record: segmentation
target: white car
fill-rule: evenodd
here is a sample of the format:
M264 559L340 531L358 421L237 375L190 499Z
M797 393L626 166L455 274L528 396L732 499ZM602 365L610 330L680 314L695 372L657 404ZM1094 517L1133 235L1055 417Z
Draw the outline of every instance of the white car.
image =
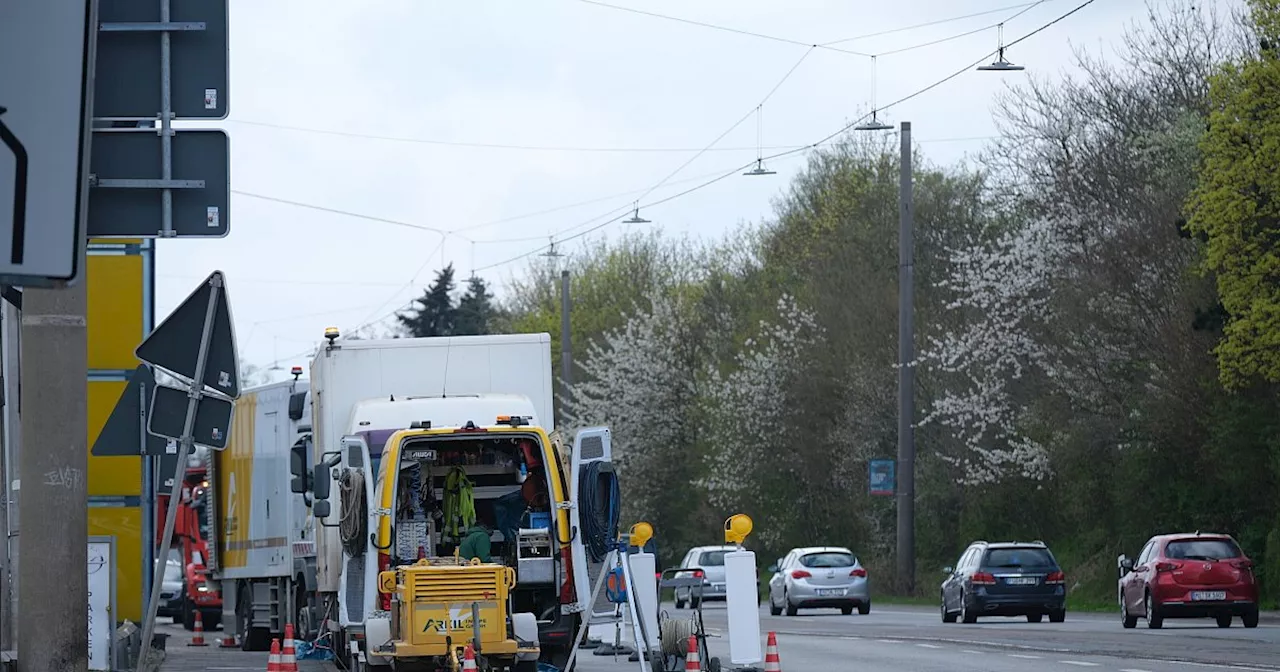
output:
M773 574L769 582L770 614L777 616L785 610L788 616L795 616L800 608L839 608L848 616L856 608L861 615L869 614L871 606L868 575L854 554L847 547L797 547L767 569Z
M678 610L684 608L687 602L690 607L697 608L702 600L726 600L724 558L725 554L737 550L736 546L729 545L696 547L688 551L681 562L679 569L701 569L703 574L703 585L700 592L694 588L675 588L675 605Z

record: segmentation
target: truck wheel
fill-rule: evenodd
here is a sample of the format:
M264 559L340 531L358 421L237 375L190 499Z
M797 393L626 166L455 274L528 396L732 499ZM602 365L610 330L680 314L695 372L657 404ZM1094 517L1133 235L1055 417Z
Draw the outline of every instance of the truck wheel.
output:
M195 619L194 615L195 611L189 598L184 597L181 616L184 629L188 631L194 631Z
M246 586L242 586L239 591L236 607L237 620L240 625L241 635L241 650L247 652L264 652L270 650L270 633L266 628L256 627L251 627L252 617L252 590Z

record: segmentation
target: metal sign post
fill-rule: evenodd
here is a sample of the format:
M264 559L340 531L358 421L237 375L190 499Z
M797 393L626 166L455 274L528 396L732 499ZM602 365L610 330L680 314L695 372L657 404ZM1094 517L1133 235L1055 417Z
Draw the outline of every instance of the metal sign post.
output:
M135 351L138 358L189 382L180 432L172 432L173 418L182 406L181 392L169 387L153 387L148 432L162 435L177 433L178 451L160 547L167 550L172 538L187 460L197 443L219 449L224 448L230 427L232 403L220 395L233 399L239 396L238 364L224 276L216 271L183 302ZM163 572L155 572L142 630L144 652L150 648L163 580ZM143 654L138 661L138 672L145 670L149 657ZM132 401L127 393L120 403Z

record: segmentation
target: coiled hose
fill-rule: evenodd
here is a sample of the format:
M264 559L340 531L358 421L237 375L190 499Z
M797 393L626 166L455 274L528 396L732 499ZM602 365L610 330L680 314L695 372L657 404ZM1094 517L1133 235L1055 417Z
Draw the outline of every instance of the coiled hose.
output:
M620 512L620 489L616 474L612 471L601 471L599 462L591 462L584 467L580 475L578 504L583 532L583 542L592 561L598 563L604 561L613 541L617 538ZM601 492L603 475L605 492Z
M363 471L358 469L345 469L339 479L340 500L342 509L339 525L340 538L344 549L349 556L356 557L362 555L366 548L368 519Z
M682 659L686 656L689 637L695 635L695 625L693 619L679 619L665 618L660 624L660 642L662 654L666 656L676 656Z

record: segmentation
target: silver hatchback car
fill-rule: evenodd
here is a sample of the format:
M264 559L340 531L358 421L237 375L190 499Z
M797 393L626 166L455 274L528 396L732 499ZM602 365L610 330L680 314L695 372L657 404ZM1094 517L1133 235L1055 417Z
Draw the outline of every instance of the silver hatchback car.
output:
M807 547L794 549L767 569L773 574L769 581L770 614L779 615L785 610L788 616L795 616L800 608L840 608L845 615L851 614L855 608L863 615L870 613L871 601L867 571L849 549L841 547Z
M719 546L701 546L690 549L683 558L679 568L689 570L701 570L704 578L702 590L696 592L689 588L675 590L675 604L677 609L683 609L686 603L696 609L702 600L716 601L726 599L726 584L724 558L726 554L737 550L737 546L721 545Z

